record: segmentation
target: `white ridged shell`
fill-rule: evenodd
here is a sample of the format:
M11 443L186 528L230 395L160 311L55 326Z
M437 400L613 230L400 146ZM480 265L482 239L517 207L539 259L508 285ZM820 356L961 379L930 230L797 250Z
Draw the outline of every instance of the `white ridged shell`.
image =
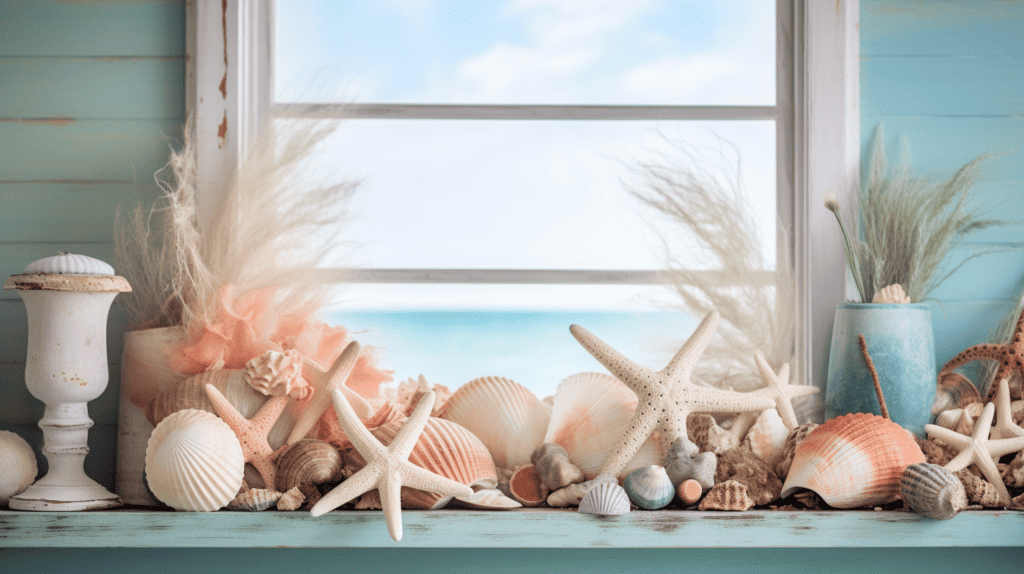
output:
M241 446L233 431L219 417L205 411L189 409L172 414L164 419L152 433L146 450L146 468L147 482L154 495L161 501L175 509L187 511L214 511L223 507L236 497L243 480L244 460Z
M583 497L580 503L579 512L588 514L603 515L616 515L625 514L630 511L630 502L626 491L616 483L606 482L601 482L589 490Z
M7 504L11 497L22 492L35 481L38 470L35 455L30 445L21 436L9 431L0 431L0 485L0 504Z
M500 468L510 469L529 464L533 452L543 441L552 410L526 388L512 380L501 377L490 376L473 380L456 390L443 408L440 417L463 426L479 438L491 453L495 465Z
M112 266L100 260L88 256L66 253L62 253L58 255L40 259L32 262L24 269L24 274L49 274L95 276L115 276L115 271Z
M570 461L582 470L587 480L594 479L628 427L637 403L636 394L612 375L598 373L581 373L569 377L562 381L556 390L550 422L543 441L559 444L567 451ZM653 437L647 440L620 475L624 476L637 468L661 463L665 453Z

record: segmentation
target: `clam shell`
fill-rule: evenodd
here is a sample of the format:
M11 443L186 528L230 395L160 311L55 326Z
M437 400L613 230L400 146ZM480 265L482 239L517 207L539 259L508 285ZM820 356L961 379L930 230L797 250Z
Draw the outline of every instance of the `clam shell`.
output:
M343 461L339 452L334 446L327 442L314 439L301 439L282 454L277 464L276 486L278 491L285 492L300 486L310 484L315 485L324 483L341 481L343 477Z
M10 498L22 492L35 481L38 471L35 455L30 445L19 435L9 431L0 431L0 469L4 469L0 476L0 504L7 504Z
M266 489L251 489L246 492L235 497L232 501L228 503L227 508L232 510L255 511L263 511L275 505L282 497L282 493L277 491Z
M439 418L451 421L467 429L479 438L488 449L496 466L509 469L528 464L532 453L543 441L552 410L526 388L512 380L501 377L490 376L473 380L456 390L445 405Z
M734 480L728 480L714 486L704 498L698 508L703 511L708 510L743 511L750 509L754 506L754 502L749 495L747 486Z
M743 440L742 445L749 448L773 468L783 459L785 445L790 430L786 427L776 409L767 409L761 412Z
M633 471L626 476L623 486L631 502L637 506L651 510L656 510L667 506L673 499L676 493L674 485L663 467L654 465L650 465Z
M630 502L626 491L615 482L601 482L589 490L583 497L579 506L579 512L604 516L625 514L630 511Z
M549 488L544 485L535 466L531 464L522 466L515 469L509 481L509 489L513 498L524 506L531 507L538 506L544 502L550 492Z
M524 505L516 501L507 497L499 491L495 489L484 489L476 492L472 495L468 497L456 497L453 503L461 507L482 510L506 510L514 508L520 508Z
M554 397L551 418L543 442L560 444L566 451L570 461L582 471L586 480L595 478L629 426L637 401L636 394L612 375L598 373L582 373L568 377L559 384ZM660 463L664 455L664 450L652 436L647 440L624 470L622 476L638 468Z
M269 398L257 391L245 382L245 371L241 369L221 369L206 372L176 382L163 391L147 405L145 410L147 418L155 427L170 414L186 409L196 409L216 413L204 390L206 384L213 384L239 412L245 418L252 418ZM291 401L269 433L267 442L274 450L283 444L295 422L297 415L298 403Z
M943 520L950 519L967 506L967 499L965 491L959 479L943 467L927 463L920 463L907 466L902 475L900 483L901 496L906 504L915 512L934 519Z
M223 507L235 497L243 480L244 459L241 446L233 431L218 416L205 411L189 409L168 415L154 430L148 442L146 453L146 476L149 487L157 499L178 510L191 511L214 511Z
M796 449L794 459L781 495L787 497L799 488L806 488L815 492L828 504L837 508L853 508L868 505L884 504L896 500L900 493L900 478L907 465L926 462L924 455L911 434L897 424L876 415L858 413L840 416L818 426Z
M951 372L939 376L936 393L931 414L936 415L944 411L962 408L969 404L983 401L977 388L970 380L956 372Z

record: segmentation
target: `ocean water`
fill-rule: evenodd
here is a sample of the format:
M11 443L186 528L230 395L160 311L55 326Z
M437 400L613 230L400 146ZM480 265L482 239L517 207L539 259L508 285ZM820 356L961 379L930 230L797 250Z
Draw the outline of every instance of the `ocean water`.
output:
M665 311L600 312L476 310L366 311L331 311L323 318L328 322L349 329L357 341L376 347L382 368L393 369L396 383L423 374L429 382L444 385L453 390L475 378L492 375L507 377L527 387L541 398L554 393L559 382L571 375L582 372L608 372L570 334L569 325L579 324L627 356L647 367L661 370L699 322L686 313Z

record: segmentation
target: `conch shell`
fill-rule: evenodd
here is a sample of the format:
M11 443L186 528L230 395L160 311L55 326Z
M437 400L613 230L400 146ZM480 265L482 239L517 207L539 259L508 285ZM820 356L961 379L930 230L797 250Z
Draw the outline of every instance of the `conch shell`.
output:
M876 292L871 302L876 303L901 304L910 304L911 301L900 284L893 284L883 288Z

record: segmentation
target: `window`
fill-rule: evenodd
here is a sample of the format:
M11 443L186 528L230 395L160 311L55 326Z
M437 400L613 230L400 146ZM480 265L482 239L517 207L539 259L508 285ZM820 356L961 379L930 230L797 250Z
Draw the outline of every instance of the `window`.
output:
M390 354L451 364L453 352L476 361L472 376L459 372L435 375L422 368L428 379L455 387L478 375L503 373L547 395L565 374L600 368L567 334L566 324L578 321L613 343L633 340L636 360L654 365L662 361L641 339L672 324L674 337L685 336L691 326L630 303L638 292L656 289L658 262L651 235L630 211L619 183L624 158L659 150L659 132L702 145L719 136L738 145L747 177L756 174L759 186L746 182L766 210L763 237L774 237L775 216L790 229L802 300L799 357L823 361L825 323L831 325L830 307L841 298L841 260L826 219L812 216L815 198L828 188L848 193L856 179L856 83L856 1L827 9L795 0L745 3L732 18L723 13L734 3L614 3L519 1L510 2L386 3L239 0L238 5L201 1L195 10L195 88L201 159L207 182L225 177L216 160L231 161L264 117L282 123L329 110L315 103L328 94L350 102L347 124L336 144L352 173L370 177L359 206L366 217L350 230L367 245L357 288L346 293L349 303L362 300L364 310L330 317L351 328L373 327ZM719 19L725 22L709 55L687 59L698 42L688 38ZM560 336L562 349L578 352L545 354L524 342ZM518 377L510 353L535 365ZM400 379L419 374L392 362ZM423 39L440 30L447 40L442 44ZM419 341L420 350L401 349L402 340ZM386 214L395 220L391 229L380 224ZM459 328L463 336L439 340ZM217 199L201 196L200 207Z

